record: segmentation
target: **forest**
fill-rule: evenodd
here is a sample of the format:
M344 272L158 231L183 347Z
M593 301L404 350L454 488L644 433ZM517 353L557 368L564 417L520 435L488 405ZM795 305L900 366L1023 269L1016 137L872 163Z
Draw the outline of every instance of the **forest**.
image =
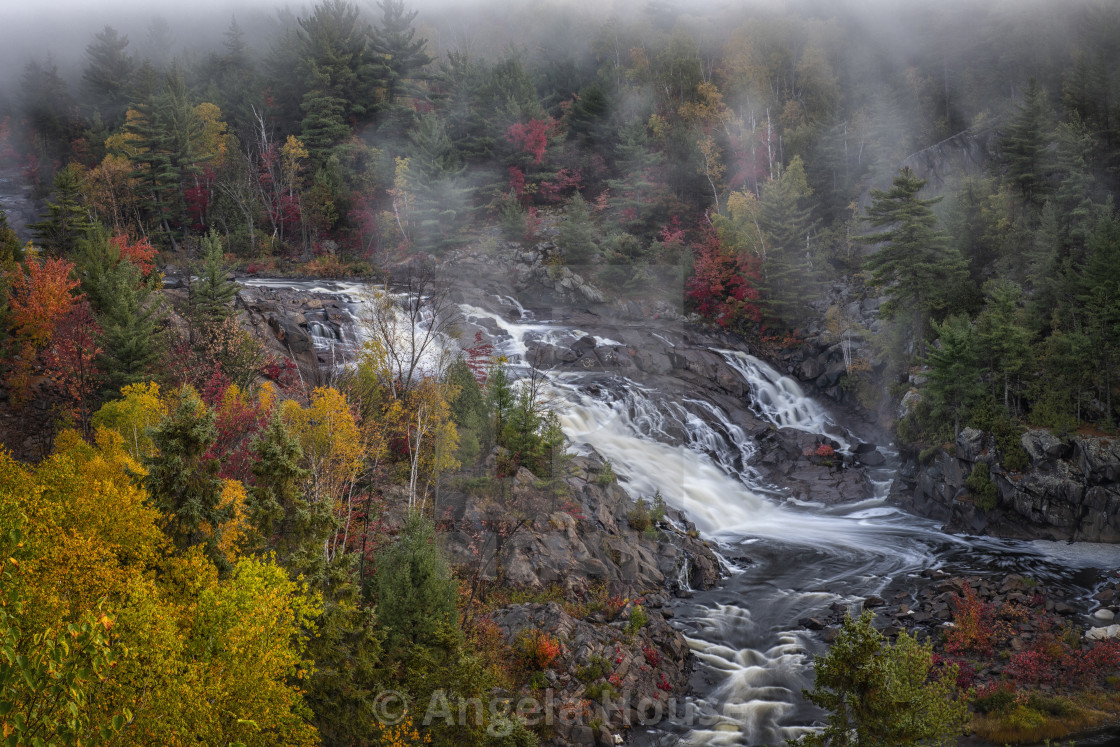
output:
M327 0L297 9L243 12L207 34L157 17L127 32L103 23L83 29L80 56L45 43L21 62L0 91L0 171L28 183L45 208L21 238L0 212L0 319L5 407L15 414L49 406L52 448L35 464L0 455L0 721L8 744L535 744L525 724L383 724L374 717L376 692L395 689L422 700L440 687L463 699L524 686L555 643L546 637L503 643L484 613L509 591L475 597L479 582L439 554L428 498L445 476L491 468L497 479L528 469L541 483L559 483L565 444L555 415L482 344L424 377L395 353L391 334L374 330L348 375L316 389L236 323L233 276L385 279L393 270L508 241L531 246L553 225L558 262L624 295L664 268L681 274L680 300L693 320L766 346L792 346L812 320L879 350L884 366L852 360L840 386L898 400L916 376L921 399L896 425L901 441L926 446L952 440L965 425L995 433L1009 467L1024 427L1115 434L1120 402L1120 230L1120 6L1110 2L918 2L904 12L866 3L790 2L705 9L654 0L639 7L539 4L412 8L401 0ZM840 286L882 300L883 328L872 332L836 298ZM944 175L929 160L963 142L973 166ZM167 266L187 269L189 289L173 302L162 284ZM531 520L515 507L500 521L506 533Z

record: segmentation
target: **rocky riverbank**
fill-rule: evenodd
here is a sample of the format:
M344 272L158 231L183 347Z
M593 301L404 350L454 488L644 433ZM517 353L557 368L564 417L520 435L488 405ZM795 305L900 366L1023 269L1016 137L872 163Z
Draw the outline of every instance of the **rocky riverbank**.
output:
M1048 430L1034 429L1023 433L1019 443L1026 458L1018 454L1019 469L1008 469L1008 456L991 434L965 427L953 442L925 454L905 451L893 499L915 512L945 521L948 531L1029 539L1047 539L1098 542L1120 542L1120 441L1100 435L1072 434L1061 438Z
M501 588L516 589L519 597L542 600L497 606L488 616L515 647L544 636L557 646L557 655L518 696L532 698L546 697L572 712L555 722L551 745L615 745L615 736L629 726L659 719L672 699L686 693L692 661L686 639L667 622L673 617L670 599L718 584L720 573L719 559L683 515L671 509L644 511L610 477L604 462L595 454L573 458L560 486L543 484L525 469L502 481L461 479L441 496L436 512L442 517L442 536L451 561L469 578L477 574ZM500 510L514 513L517 507L554 505L510 529L511 520L495 515L494 496L500 496ZM494 538L505 533L499 545Z

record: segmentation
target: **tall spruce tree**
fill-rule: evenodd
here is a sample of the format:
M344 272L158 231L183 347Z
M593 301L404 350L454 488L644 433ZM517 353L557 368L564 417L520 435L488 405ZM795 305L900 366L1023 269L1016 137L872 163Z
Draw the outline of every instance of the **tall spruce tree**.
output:
M457 588L448 564L435 540L433 524L417 512L411 512L402 531L394 542L378 554L376 580L378 616L387 629L386 651L398 659L406 659L415 646L432 647L445 640L445 632L454 622Z
M1047 149L1050 139L1049 113L1045 91L1032 79L1011 122L1002 134L1001 143L1009 180L1016 185L1027 200L1036 204L1042 204L1046 191L1046 177L1049 166L1047 162Z
M930 350L926 360L930 367L930 379L926 389L932 400L933 415L943 422L953 422L952 437L955 439L960 430L960 423L967 415L969 409L984 393L978 360L977 340L971 320L966 315L954 315L933 327L938 336L938 344Z
M433 60L425 50L427 42L424 38L417 39L413 23L418 11L407 11L403 0L383 0L377 4L383 10L380 22L373 30L370 43L373 52L385 60L387 69L386 84L388 106L394 105L399 97L409 90L408 81L420 79L422 69Z
M465 166L447 134L443 121L436 115L430 114L423 117L410 135L412 154L408 161L406 187L413 198L413 223L412 238L417 248L433 253L439 253L466 241L465 230L473 212L471 197L473 191L462 177Z
M890 191L872 190L872 203L867 211L867 219L871 226L886 229L860 238L866 244L882 244L866 259L866 266L871 272L874 284L884 286L890 301L882 308L885 314L893 318L903 309L911 309L913 313L913 331L918 357L925 355L925 331L932 312L943 307L953 288L963 276L965 266L960 254L949 246L947 236L938 229L937 217L930 208L942 198L920 200L917 195L926 184L907 167L902 169L894 179Z
M309 501L302 486L308 472L300 465L304 455L298 441L277 411L257 441L255 448L257 459L253 467L255 481L249 495L251 520L261 539L277 552L278 560L295 575L302 575L317 582L322 581L323 544L334 525L330 508L321 501Z
M128 261L119 261L116 265L106 268L100 279L99 291L102 307L97 319L102 329L100 344L103 350L99 361L108 376L107 394L111 396L119 392L122 386L149 380L160 353L158 330L165 317L160 298L154 295L151 285L143 281L139 267Z
M769 181L762 189L759 223L768 240L762 260L760 282L761 302L766 316L788 328L797 328L803 310L815 291L814 270L812 266L810 241L816 225L812 217L809 199L811 195L801 158L796 155L776 180Z
M80 239L93 225L93 221L87 208L82 204L81 183L78 167L73 164L69 164L57 172L54 179L54 201L47 201L47 214L43 220L30 226L35 232L40 246L49 253L61 256L68 256L72 255Z
M1089 368L1095 373L1105 407L1104 417L1106 421L1116 422L1112 392L1120 365L1120 218L1110 210L1104 210L1099 218L1088 240L1088 255L1080 277L1078 300L1084 308L1085 327L1091 353Z
M165 518L165 530L181 551L204 543L212 560L223 562L217 549L218 529L232 517L233 506L221 506L221 480L217 477L218 461L203 458L217 438L214 413L208 408L193 389L185 387L179 391L168 416L153 433L154 454L144 462L148 472L144 482L155 506Z
M106 26L86 48L87 64L83 72L83 82L101 116L109 123L116 123L123 114L129 98L134 68L134 61L125 51L129 43L128 37L120 35L112 26Z
M230 268L225 262L221 238L214 228L200 240L200 261L193 271L198 277L197 281L193 281L189 289L189 304L191 321L204 329L225 319L232 314L231 303L238 291L238 286L230 276Z

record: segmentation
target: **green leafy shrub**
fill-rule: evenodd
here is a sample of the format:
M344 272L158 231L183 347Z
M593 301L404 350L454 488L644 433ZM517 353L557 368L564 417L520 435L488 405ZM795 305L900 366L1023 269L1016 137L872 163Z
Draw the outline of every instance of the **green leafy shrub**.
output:
M997 491L995 483L991 480L988 463L977 461L965 483L974 498L974 505L983 510L988 511L995 509L997 505Z
M627 516L629 525L638 532L644 532L652 527L652 522L651 515L646 501L642 498L638 498L634 507L629 511Z
M605 460L596 480L597 484L601 487L606 487L615 481L616 477L613 468L613 466L609 460Z
M606 676L611 670L611 665L607 659L598 655L594 655L588 659L588 664L577 669L575 674L578 680L584 683L589 683Z
M619 691L614 685L606 681L590 684L585 686L584 693L584 697L589 700L602 702L608 699L613 699L619 697Z
M641 605L635 605L631 611L626 629L627 633L631 635L635 634L649 623L649 619L648 614Z

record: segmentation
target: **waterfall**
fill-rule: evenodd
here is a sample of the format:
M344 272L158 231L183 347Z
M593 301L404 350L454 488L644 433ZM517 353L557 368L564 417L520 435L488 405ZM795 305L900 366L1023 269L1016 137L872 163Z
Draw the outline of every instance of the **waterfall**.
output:
M698 591L675 610L674 624L682 629L709 685L686 701L684 715L661 722L654 733L630 732L636 744L735 745L776 744L805 732L820 713L802 701L801 690L812 685L810 655L825 650L819 639L799 627L798 620L837 604L851 607L870 594L885 594L889 584L928 568L944 567L957 572L1015 571L1054 581L1069 578L1077 565L1115 566L1120 557L1117 547L1087 551L1068 545L947 536L931 521L910 515L884 503L886 481L879 482L875 498L826 508L776 501L774 487L763 484L752 464L756 445L727 412L698 391L676 398L612 372L544 372L565 434L575 449L592 449L611 461L621 486L633 497L651 498L659 490L666 503L682 511L724 557L724 569L730 573L718 590ZM793 381L755 357L736 351L718 351L749 386L750 396L744 405L776 427L826 435L847 447L847 433ZM566 347L583 337L585 332L535 317L508 296L496 302L517 311L517 322L479 306L461 305L463 317L493 333L497 352L509 358L514 373L525 371L529 347L538 342ZM359 315L360 289L328 283L313 290L340 293ZM596 344L622 345L599 336ZM687 583L688 564L680 572ZM274 285L301 286L276 280Z
M756 357L740 351L719 350L727 362L750 385L753 395L751 408L754 413L778 427L787 427L815 434L826 435L841 443L843 449L848 449L848 443L839 433L839 429L828 414L813 400L805 395L799 384L791 377L783 375Z

